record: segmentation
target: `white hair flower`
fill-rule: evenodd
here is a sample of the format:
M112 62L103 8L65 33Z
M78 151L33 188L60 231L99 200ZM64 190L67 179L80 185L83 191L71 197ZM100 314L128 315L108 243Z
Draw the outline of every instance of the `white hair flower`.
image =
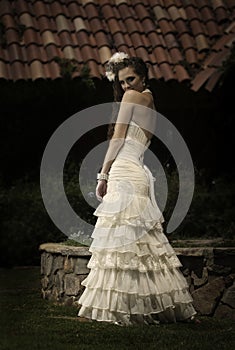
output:
M123 52L115 52L117 53L113 54L109 61L109 63L119 63L125 59L125 58L129 58L129 55Z
M129 58L129 55L123 52L116 52L116 53L112 55L112 56L108 62L106 66L106 77L107 77L109 81L114 81L115 77L114 69L115 65L121 62L125 59Z
M115 74L111 71L106 71L106 73L105 74L109 81L114 81L115 77Z

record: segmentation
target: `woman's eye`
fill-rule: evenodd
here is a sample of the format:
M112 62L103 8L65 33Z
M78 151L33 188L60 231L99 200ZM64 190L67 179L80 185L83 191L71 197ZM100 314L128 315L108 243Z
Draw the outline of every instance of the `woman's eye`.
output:
M127 80L128 82L132 82L135 78L133 77L128 77Z

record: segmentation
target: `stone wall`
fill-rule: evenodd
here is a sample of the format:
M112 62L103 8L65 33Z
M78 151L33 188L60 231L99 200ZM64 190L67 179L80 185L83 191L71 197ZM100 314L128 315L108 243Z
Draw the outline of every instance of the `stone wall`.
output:
M183 266L181 269L188 282L190 291L194 301L194 306L199 315L215 316L221 318L229 318L235 321L235 248L192 247L194 248L175 248L176 253L180 260ZM39 246L41 254L41 283L42 287L41 292L43 298L69 305L74 305L79 306L77 302L84 289L81 285L82 280L86 277L89 272L87 265L90 258L90 253L87 247L82 247L68 246L56 243L46 243Z

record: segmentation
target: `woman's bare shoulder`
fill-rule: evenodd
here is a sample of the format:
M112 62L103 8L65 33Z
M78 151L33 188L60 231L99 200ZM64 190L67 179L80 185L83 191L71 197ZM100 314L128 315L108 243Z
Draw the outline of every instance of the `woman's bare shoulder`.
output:
M151 95L149 94L144 94L135 90L127 90L124 94L122 100L124 102L134 103L139 104L148 105L151 99Z

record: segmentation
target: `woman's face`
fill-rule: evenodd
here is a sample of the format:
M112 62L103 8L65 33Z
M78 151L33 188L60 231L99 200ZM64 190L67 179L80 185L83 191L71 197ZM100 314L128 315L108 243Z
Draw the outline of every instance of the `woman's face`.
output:
M144 90L144 86L143 83L144 79L135 73L133 68L131 67L127 67L122 69L118 72L118 79L121 86L124 91L124 92L128 90L135 90L141 92Z

